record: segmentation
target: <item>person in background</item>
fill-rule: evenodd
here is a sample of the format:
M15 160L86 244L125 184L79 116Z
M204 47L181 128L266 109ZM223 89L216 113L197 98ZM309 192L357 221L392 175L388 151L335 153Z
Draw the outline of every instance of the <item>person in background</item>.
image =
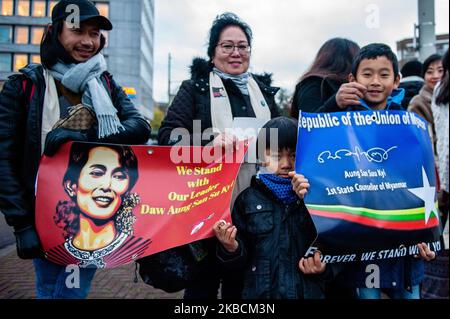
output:
M423 72L424 84L418 95L417 95L411 100L407 110L416 113L425 119L430 124L430 135L432 138L434 150L436 154L436 133L434 125L433 114L431 110L432 96L435 88L442 78L444 70L442 64L442 57L437 54L433 54L426 59L423 64Z
M422 286L422 297L425 299L449 299L449 223L448 219L449 209L449 54L448 49L444 56L443 61L444 74L441 82L436 87L434 91L431 108L433 113L434 125L436 129L436 148L438 159L438 169L439 173L441 190L438 197L438 201L443 231L442 242L443 250L437 255L436 260L431 262L425 266L425 277Z
M292 102L291 111L291 116L298 119L300 111L319 113L339 111L340 109L336 95L342 85L348 82L348 76L351 71L352 62L354 57L359 51L359 46L354 42L350 40L342 38L333 38L324 43L318 52L310 68L301 78L295 89ZM355 93L354 89L351 86L349 94ZM345 104L345 101L340 101L341 105Z
M422 69L423 69L423 65L420 61L416 60L412 60L405 63L400 72L402 76L399 87L405 89L405 97L402 103L402 107L406 110L408 107L410 102L414 96L418 95L424 84L423 74Z

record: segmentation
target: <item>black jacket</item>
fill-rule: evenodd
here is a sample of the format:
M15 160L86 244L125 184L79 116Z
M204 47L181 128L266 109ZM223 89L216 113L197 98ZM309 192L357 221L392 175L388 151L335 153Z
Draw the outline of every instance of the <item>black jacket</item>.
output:
M341 111L337 104L335 96L342 83L336 81L328 78L323 78L316 76L310 76L298 83L295 89L291 112L291 116L298 119L300 110L305 112L316 113L336 112Z
M399 88L401 88L405 89L405 97L402 102L402 106L405 110L407 109L412 98L419 94L420 91L424 85L424 81L421 78L417 77L410 77L402 79L402 80L399 85Z
M244 269L245 273L244 287L242 293L242 299L318 299L324 297L323 290L324 280L333 275L332 267L327 267L325 273L320 275L303 275L299 268L299 262L315 239L316 235L315 227L303 201L299 200L291 205L286 205L280 202L262 182L254 177L251 186L239 195L235 203L232 214L233 223L237 228L238 250L234 253L227 252L222 245L218 244L217 256L230 271Z
M191 145L196 144L193 136L194 132L193 125L193 120L201 120L201 133L212 126L211 115L209 80L209 74L213 67L204 59L196 58L193 62L191 69L191 79L183 82L180 88L168 110L167 115L162 123L158 136L158 141L160 145L172 145L178 142L180 138L172 140L169 138L173 129L180 128L184 128L189 132ZM255 117L250 101L249 97L242 94L232 80L223 80L224 85L229 97L232 110L233 117ZM270 87L271 79L270 75L266 74L262 76L253 75L255 80L260 88L269 106L271 112L272 118L279 116L279 111L273 98L280 88ZM212 139L201 141L201 145L207 145Z
M22 73L11 76L5 84L0 96L0 209L5 215L7 223L17 230L29 226L34 226L35 198L35 181L41 156L41 119L43 112L43 104L45 92L45 81L43 75L43 66L36 64L31 64L19 71ZM150 133L150 124L143 118L123 91L120 86L115 83L111 75L105 71L104 76L108 76L110 84L104 83L111 95L113 103L118 111L118 116L125 130L120 133L101 140L93 138L91 142L98 142L124 144L144 144L148 141ZM32 81L35 90L31 97L24 90L23 84L26 79L28 88Z

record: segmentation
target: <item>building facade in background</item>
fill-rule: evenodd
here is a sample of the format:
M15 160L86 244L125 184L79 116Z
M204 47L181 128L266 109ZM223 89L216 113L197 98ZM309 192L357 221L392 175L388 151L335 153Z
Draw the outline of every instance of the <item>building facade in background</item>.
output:
M414 38L408 38L397 42L397 53L400 65L403 66L407 62L411 60L419 60L419 53L417 40L414 40ZM449 47L449 34L436 35L436 53L437 53L443 56L446 51Z
M102 15L107 16L111 21L114 27L113 31L105 32L107 44L103 52L108 65L108 69L113 75L116 81L122 86L133 101L147 118L152 118L153 100L153 55L154 33L154 0L95 0L94 2ZM41 40L46 27L51 21L51 10L58 1L48 0L0 0L0 88L8 76L31 62L40 63L39 49Z

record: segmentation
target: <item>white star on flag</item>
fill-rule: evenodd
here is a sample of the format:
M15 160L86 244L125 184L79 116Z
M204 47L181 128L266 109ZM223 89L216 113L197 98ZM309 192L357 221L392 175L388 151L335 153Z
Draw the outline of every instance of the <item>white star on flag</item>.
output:
M430 186L428 177L425 171L424 167L422 167L422 172L423 186L419 188L408 189L408 191L412 193L419 198L424 201L425 207L425 224L427 224L429 220L431 213L433 212L435 216L439 216L436 214L435 197L436 191L436 187Z

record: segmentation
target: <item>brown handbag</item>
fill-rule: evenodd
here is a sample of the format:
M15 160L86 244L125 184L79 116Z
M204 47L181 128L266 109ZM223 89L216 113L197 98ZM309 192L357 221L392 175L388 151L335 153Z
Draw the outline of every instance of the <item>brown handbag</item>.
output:
M97 121L95 114L92 109L82 104L78 104L72 108L69 112L68 116L59 120L53 127L53 129L59 128L63 128L75 130L87 130L91 128Z

